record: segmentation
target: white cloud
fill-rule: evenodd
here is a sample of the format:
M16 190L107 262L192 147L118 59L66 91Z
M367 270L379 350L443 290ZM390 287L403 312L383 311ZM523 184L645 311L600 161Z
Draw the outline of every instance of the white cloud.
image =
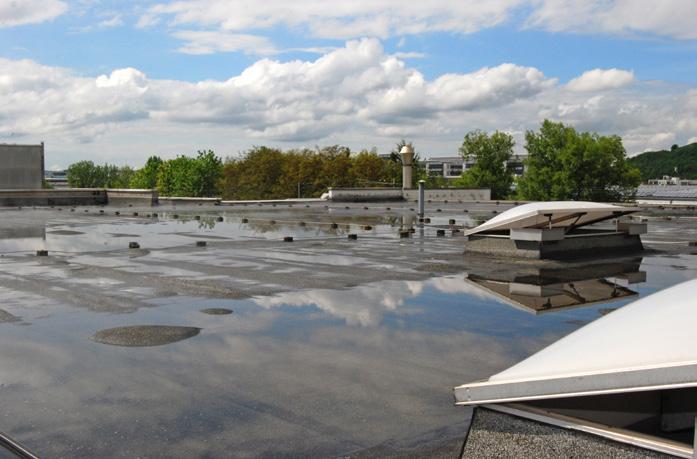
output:
M105 19L103 20L98 23L98 26L104 28L108 28L117 27L123 25L123 21L121 15L119 14L115 14L110 17L111 18Z
M463 134L471 129L498 130L520 133L537 128L544 118L570 123L579 129L623 136L628 152L637 153L649 148L666 148L665 142L682 144L697 133L697 90L655 82L639 82L619 88L605 82L598 87L606 88L598 94L574 90L534 68L507 63L467 73L447 74L431 79L393 55L386 53L377 39L352 41L313 60L281 61L263 58L229 79L194 82L154 79L133 68L118 69L96 77L78 76L68 69L41 65L33 61L0 59L0 141L46 140L50 148L97 156L95 160L129 160L137 164L152 151L167 155L192 151L207 146L219 148L221 155L234 154L255 144L294 146L341 143L357 148L376 146L383 151L401 137L412 139L426 156L455 154ZM70 162L73 158L51 158L52 162ZM522 149L522 135L517 135L518 149Z
M524 26L559 32L622 34L646 33L682 39L696 39L697 32L692 23L697 14L697 3L693 0L664 0L660 2L649 0L475 0L464 2L437 0L426 2L405 2L397 0L359 0L338 3L315 0L297 0L291 3L281 0L250 3L243 0L182 0L154 5L139 19L139 27L149 26L165 17L173 27L192 26L239 33L251 30L263 30L281 26L300 31L315 38L334 39L348 39L368 36L382 38L412 35L430 32L443 32L467 34L499 25L522 15Z
M7 27L11 27L28 24L35 24L51 20L61 15L67 11L68 7L67 3L59 0L0 0L0 28Z
M697 3L693 0L586 0L582 1L572 0L543 0L526 21L529 27L537 27L556 32L602 33L627 35L640 32L682 39L697 39L697 29L693 28L694 19L697 15Z
M142 94L147 90L147 78L143 73L133 68L126 68L113 71L110 75L102 75L96 78L95 82L96 88L104 88L125 87L134 88Z
M234 52L241 51L246 54L265 55L275 54L277 52L269 38L253 35L232 33L223 31L199 31L185 30L174 33L174 36L187 42L177 50L187 54L211 54L217 52Z
M612 67L611 69L596 69L585 72L578 77L571 80L567 85L568 89L575 91L599 91L607 89L613 89L623 87L631 84L635 82L633 71L621 70Z
M383 37L435 31L446 31L460 33L467 33L499 24L507 19L512 8L520 4L524 0L474 0L466 2L454 2L446 0L435 0L425 3L390 0L359 0L339 3L314 0L298 0L291 3L281 0L272 0L251 3L243 0L186 0L170 3L163 3L153 6L144 16L143 23L149 23L154 17L163 16L171 18L171 25L197 25L231 31L268 28L281 25L308 30L314 37L344 39L364 36Z
M60 133L80 142L89 141L106 130L108 126L120 124L129 120L147 118L146 100L143 96L147 89L143 74L133 69L123 69L115 71L109 76L101 76L95 79L77 77L66 69L44 66L29 60L12 61L0 58L0 116L0 133L22 133L43 135L53 133Z
M397 52L393 54L396 58L403 59L421 59L426 57L426 53L414 52Z
M369 116L382 121L409 118L423 118L433 113L476 110L480 108L501 106L521 98L530 97L553 85L555 80L546 78L543 73L534 68L517 66L513 64L503 64L492 68L485 68L469 74L444 74L432 82L427 82L419 72L411 72L406 76L403 84L375 94L362 112L363 116Z
M148 28L156 25L161 21L157 15L147 13L140 16L136 24L136 28Z

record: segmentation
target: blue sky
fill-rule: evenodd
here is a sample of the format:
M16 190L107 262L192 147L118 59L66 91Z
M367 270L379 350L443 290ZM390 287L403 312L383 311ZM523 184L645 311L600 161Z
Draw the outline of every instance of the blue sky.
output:
M342 143L356 149L376 147L386 151L402 137L411 139L426 156L455 153L464 133L472 129L504 130L513 134L523 152L523 133L546 118L563 121L585 130L622 135L629 154L697 140L697 34L692 24L697 8L694 0L667 0L658 3L641 0L493 0L456 3L436 0L428 4L389 0L343 2L183 0L174 3L84 0L0 0L0 142L46 141L51 163L61 167L81 158L138 165L154 152L167 157L211 147L224 156L238 154L253 145L266 144L287 148Z

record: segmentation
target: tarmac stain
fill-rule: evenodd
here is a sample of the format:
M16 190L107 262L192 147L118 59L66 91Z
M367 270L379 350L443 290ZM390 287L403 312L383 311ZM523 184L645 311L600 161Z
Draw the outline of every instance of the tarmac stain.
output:
M14 315L2 309L0 309L0 323L8 323L17 322L21 320L21 318Z
M53 231L49 231L48 234L59 235L67 235L65 236L74 235L78 235L85 234L84 232L71 230L55 230Z
M234 312L232 310L224 308L208 308L200 310L203 313L213 315L226 315L231 314Z
M117 327L99 331L90 338L94 341L104 344L118 346L137 347L158 346L172 343L190 338L198 335L201 329L196 327L153 325L138 325L136 326Z

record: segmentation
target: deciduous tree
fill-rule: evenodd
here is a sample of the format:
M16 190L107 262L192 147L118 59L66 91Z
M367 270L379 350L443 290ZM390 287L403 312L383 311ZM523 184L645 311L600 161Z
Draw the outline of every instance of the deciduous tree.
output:
M461 178L454 182L459 186L477 188L490 188L492 198L499 199L507 197L511 192L511 187L513 183L513 173L508 166L508 162L513 155L514 139L508 134L498 131L490 134L476 130L466 134L459 150L465 160L475 160L474 165L463 173Z
M163 161L159 156L150 156L142 168L137 170L132 178L130 185L131 188L144 189L149 189L156 188L157 184L157 178L160 166L162 165Z
M542 124L539 132L527 131L526 136L526 147L528 154L525 176L519 181L519 191L522 198L532 200L577 200L610 201L622 200L632 195L640 182L640 172L627 162L626 153L619 136L601 136L595 133L578 133L573 127L545 120Z

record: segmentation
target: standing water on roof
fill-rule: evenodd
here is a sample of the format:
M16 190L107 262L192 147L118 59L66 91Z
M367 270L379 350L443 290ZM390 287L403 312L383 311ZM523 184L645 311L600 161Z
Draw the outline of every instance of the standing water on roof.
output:
M205 220L200 209L177 209L177 217L160 211L157 220L146 216L100 215L97 209L70 218L56 210L24 210L18 221L36 232L4 233L0 242L0 389L2 404L0 429L44 457L218 457L231 456L311 457L458 454L468 414L453 405L451 387L463 381L483 379L510 366L569 333L643 295L693 277L697 260L688 250L542 268L526 262L463 257L461 236L436 237L436 230L472 223L448 207L430 224L419 227L403 205L390 204L394 211L327 209L316 206L268 214L265 210L225 211L209 210ZM399 238L400 229L415 227L409 238ZM292 244L281 240L286 234L296 237ZM128 249L130 241L139 241L140 249ZM38 248L48 250L48 256L35 256Z

